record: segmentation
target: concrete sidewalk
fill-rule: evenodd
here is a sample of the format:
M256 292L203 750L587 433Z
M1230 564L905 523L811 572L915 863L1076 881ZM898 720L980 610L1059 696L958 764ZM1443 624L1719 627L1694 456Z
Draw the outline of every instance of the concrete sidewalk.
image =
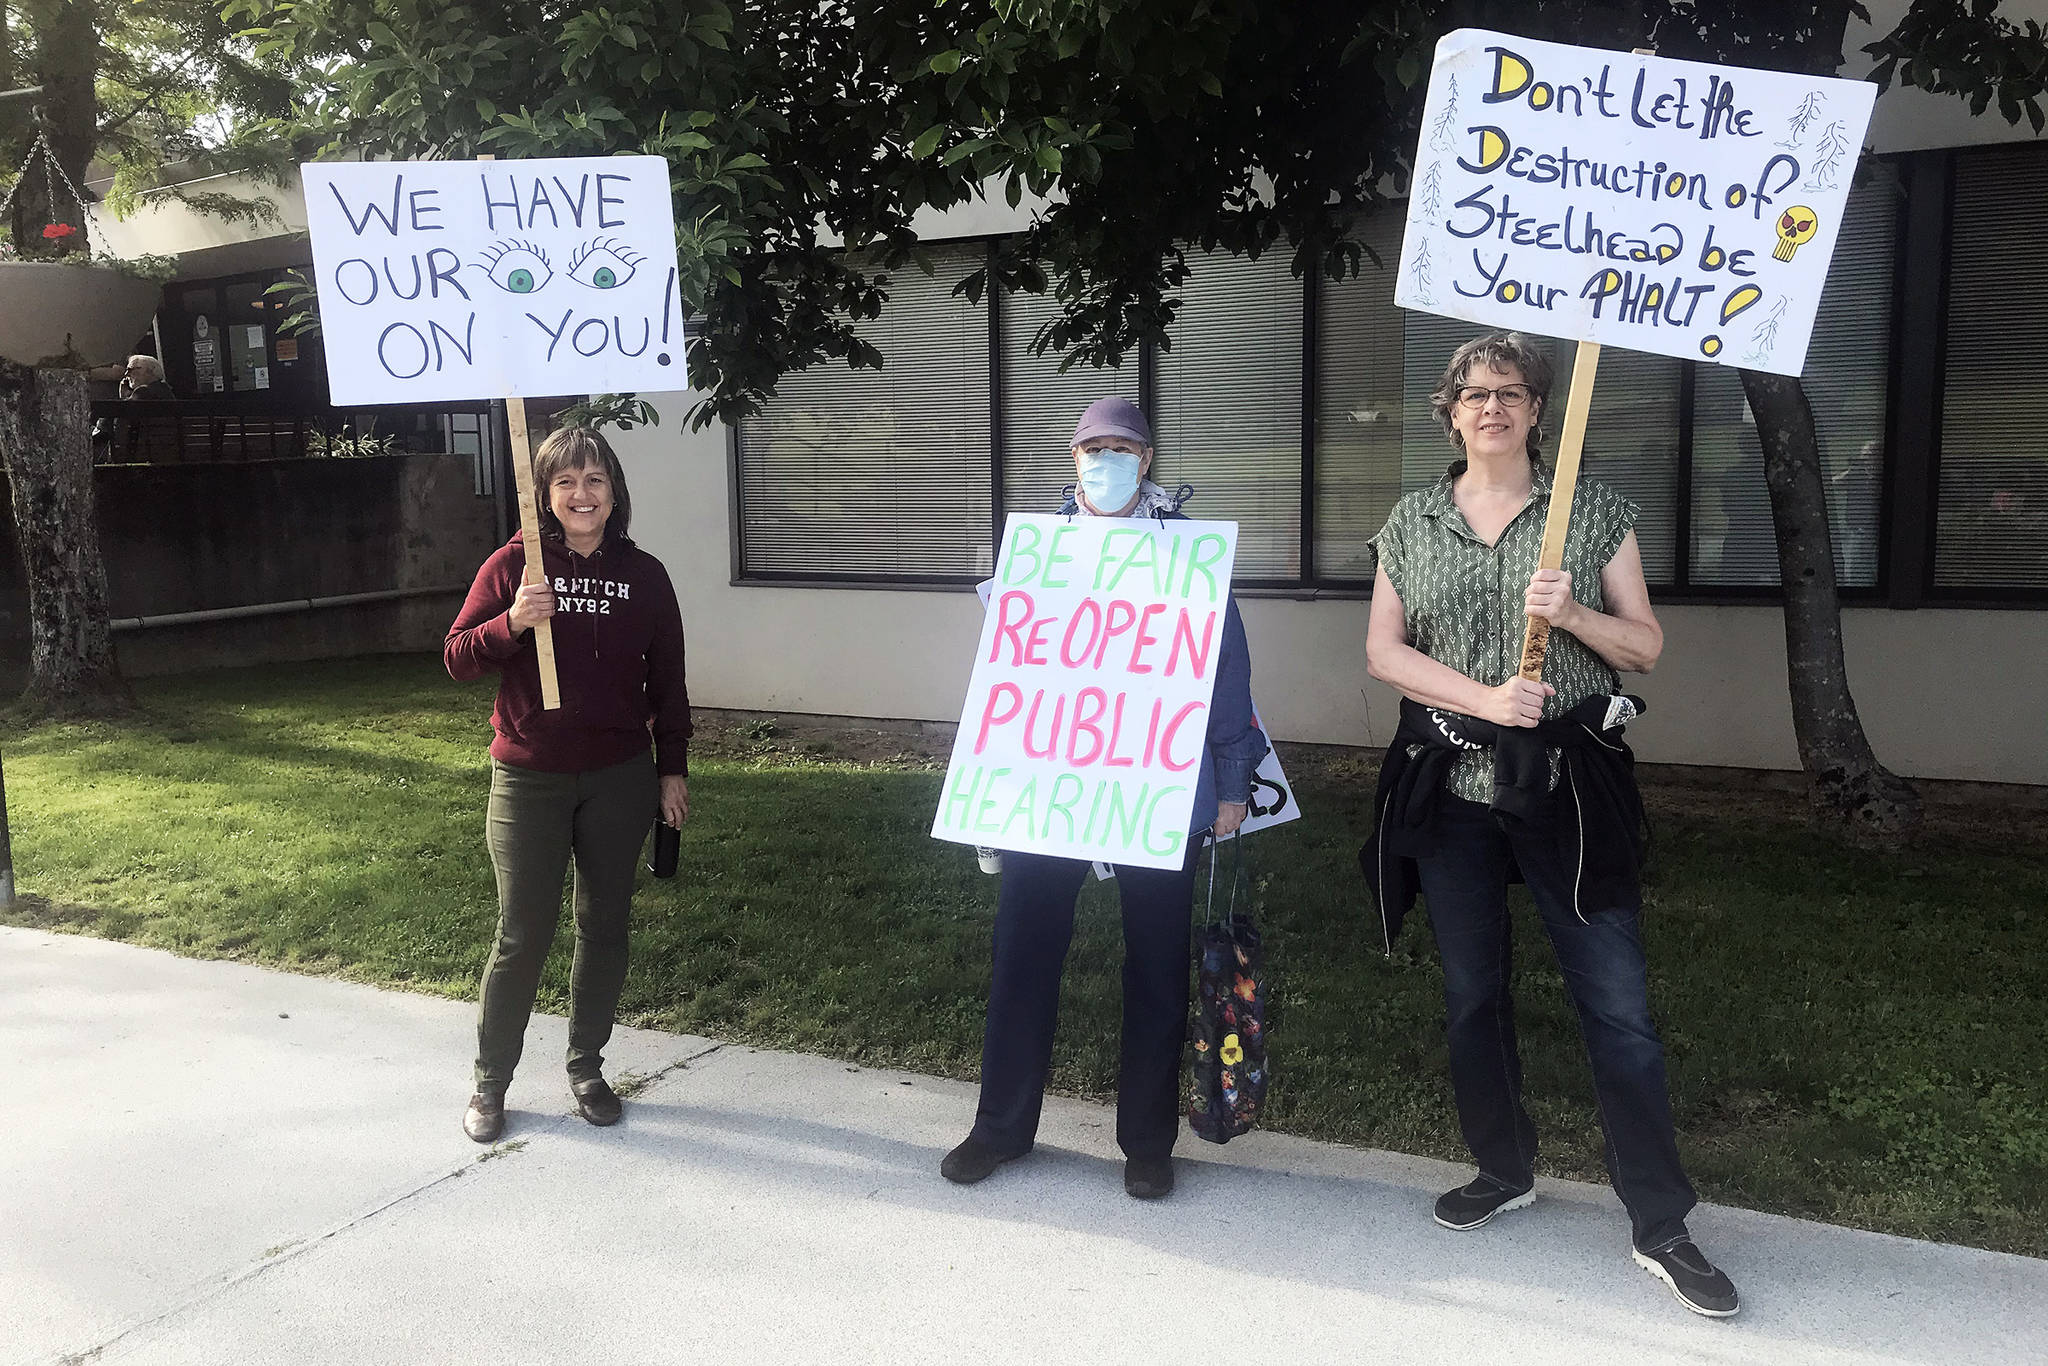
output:
M480 1151L458 1129L474 1032L468 1005L3 927L0 934L0 1362L302 1363L783 1362L1573 1362L2030 1362L2048 1359L2048 1263L1707 1206L1691 1225L1745 1291L1745 1315L1728 1323L1695 1318L1630 1261L1621 1208L1605 1188L1545 1181L1537 1206L1469 1236L1434 1228L1429 1201L1465 1173L1443 1163L1256 1133L1223 1149L1183 1139L1180 1190L1156 1205L1123 1196L1110 1112L1082 1102L1050 1102L1039 1152L971 1190L948 1186L935 1167L972 1118L972 1086L644 1031L619 1031L612 1073L649 1076L616 1129L596 1130L573 1116L560 1069L564 1023L536 1020L503 1147Z

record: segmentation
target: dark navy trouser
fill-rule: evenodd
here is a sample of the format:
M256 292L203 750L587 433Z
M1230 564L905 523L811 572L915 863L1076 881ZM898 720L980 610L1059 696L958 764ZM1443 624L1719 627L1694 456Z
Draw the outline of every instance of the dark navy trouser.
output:
M1078 895L1090 865L1083 861L1005 851L994 937L994 970L985 1028L981 1095L972 1135L1006 1155L1027 1152L1034 1144L1052 1052L1062 971L1072 935ZM1180 871L1117 867L1125 944L1117 1130L1118 1144L1129 1158L1166 1157L1175 1145L1182 1106L1181 1066L1190 1000L1192 898L1198 834Z
M1645 959L1636 911L1587 909L1584 923L1572 906L1572 879L1549 832L1506 834L1484 806L1445 794L1440 806L1438 851L1419 861L1420 878L1444 969L1450 1066L1463 1135L1484 1177L1517 1192L1533 1185L1537 1132L1522 1103L1522 1077L1510 990L1511 926L1505 898L1511 858L1529 886L1580 1021L1606 1140L1606 1164L1613 1186L1630 1214L1636 1248L1657 1251L1687 1237L1685 1217L1697 1200L1678 1157L1662 1045L1649 1013Z

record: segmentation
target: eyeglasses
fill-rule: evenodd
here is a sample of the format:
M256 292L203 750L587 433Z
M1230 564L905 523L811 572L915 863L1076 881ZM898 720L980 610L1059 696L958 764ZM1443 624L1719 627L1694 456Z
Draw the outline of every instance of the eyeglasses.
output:
M1458 391L1457 399L1462 406L1474 409L1484 408L1491 398L1497 397L1503 406L1509 408L1519 408L1530 401L1533 392L1527 384L1510 384L1496 388L1489 388L1481 386L1465 386Z

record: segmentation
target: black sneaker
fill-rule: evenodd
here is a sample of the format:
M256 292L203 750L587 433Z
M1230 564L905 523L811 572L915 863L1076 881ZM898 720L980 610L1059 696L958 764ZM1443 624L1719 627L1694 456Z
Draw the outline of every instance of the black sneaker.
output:
M1137 1199L1150 1200L1163 1198L1174 1190L1175 1178L1171 1157L1156 1158L1131 1158L1126 1161L1124 1179L1126 1193Z
M1436 1224L1454 1231L1468 1231L1479 1228L1499 1213L1529 1207L1535 1200L1533 1188L1515 1192L1482 1175L1465 1186L1441 1195L1435 1205L1434 1216Z
M1731 1317L1739 1311L1739 1296L1730 1279L1709 1261L1693 1242L1686 1240L1652 1253L1633 1251L1636 1263L1667 1284L1681 1303L1695 1313L1710 1317Z
M973 1184L984 1180L1001 1165L1023 1154L1004 1154L971 1134L943 1158L940 1170L944 1178L957 1184Z

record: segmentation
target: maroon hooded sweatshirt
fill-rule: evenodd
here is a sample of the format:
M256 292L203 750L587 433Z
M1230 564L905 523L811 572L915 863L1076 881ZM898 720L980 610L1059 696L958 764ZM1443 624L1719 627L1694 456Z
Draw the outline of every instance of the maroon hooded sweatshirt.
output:
M502 675L492 719L496 733L489 752L506 765L549 772L577 772L618 764L648 749L651 729L659 774L687 774L687 744L693 732L685 683L683 628L672 584L661 562L623 537L609 536L591 556L580 556L555 537L542 537L543 565L557 598L552 625L562 707L552 713L542 707L536 649L531 631L515 635L507 614L526 567L523 540L516 536L484 562L444 644L444 662L452 678L467 682L495 669Z

